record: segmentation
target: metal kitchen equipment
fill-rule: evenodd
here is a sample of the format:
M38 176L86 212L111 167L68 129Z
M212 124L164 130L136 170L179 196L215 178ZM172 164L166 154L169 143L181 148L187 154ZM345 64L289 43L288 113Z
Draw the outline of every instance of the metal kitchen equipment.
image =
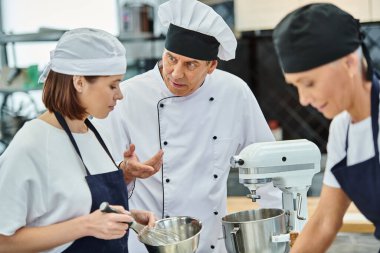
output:
M159 3L155 0L117 0L118 4L118 9L120 17L119 20L120 36L127 38L149 38L153 36L154 30L157 25L155 21L156 21L157 10Z
M320 151L314 143L304 139L294 140L270 142L265 142L252 144L243 149L240 154L231 158L231 166L239 169L239 181L251 191L248 197L255 201L261 197L255 193L257 189L264 184L271 182L283 192L283 209L288 217L287 232L294 231L301 231L305 224L308 216L307 205L307 192L312 182L313 175L320 171L320 162L321 156ZM273 237L271 241L285 240L289 240L289 234L280 237Z
M143 238L138 237L140 241L144 243L149 253L193 253L197 250L199 242L200 233L202 229L202 225L201 221L191 217L185 216L178 216L176 217L172 217L156 221L155 227L173 232L179 236L179 241L175 243L163 245L155 246L147 244L149 243L144 242Z
M272 236L278 239L287 233L286 218L285 211L281 209L258 209L256 210L252 210L242 211L230 214L222 218L223 230L224 230L226 247L228 252L233 253L258 252L263 253L267 252L274 253L284 253L288 247L288 242L283 240L276 240L279 242L272 242Z
M180 240L179 236L174 232L164 228L160 228L156 227L152 228L143 225L134 221L132 222L128 222L129 227L135 231L138 235L139 239L151 245L164 245L179 242ZM120 213L119 211L111 207L108 202L102 202L99 208L101 212L112 213Z

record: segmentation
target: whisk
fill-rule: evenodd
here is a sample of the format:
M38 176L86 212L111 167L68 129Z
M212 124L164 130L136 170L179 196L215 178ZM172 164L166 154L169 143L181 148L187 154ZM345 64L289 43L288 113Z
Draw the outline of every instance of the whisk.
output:
M145 243L152 246L159 246L163 245L176 243L180 241L180 238L178 234L172 231L165 229L161 228L151 227L145 226L135 221L127 222L130 228L132 228L137 234L141 242ZM99 208L101 212L110 213L120 213L119 211L111 207L108 202L102 202Z

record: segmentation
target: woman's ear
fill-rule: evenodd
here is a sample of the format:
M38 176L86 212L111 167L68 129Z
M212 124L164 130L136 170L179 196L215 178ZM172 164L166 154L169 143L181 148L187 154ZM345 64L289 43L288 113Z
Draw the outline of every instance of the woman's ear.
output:
M84 82L83 77L83 76L74 75L73 78L73 82L74 86L77 91L77 92L82 93L83 89Z
M357 53L355 52L353 52L344 57L344 64L351 78L357 74L361 70L360 66L361 66L359 57Z

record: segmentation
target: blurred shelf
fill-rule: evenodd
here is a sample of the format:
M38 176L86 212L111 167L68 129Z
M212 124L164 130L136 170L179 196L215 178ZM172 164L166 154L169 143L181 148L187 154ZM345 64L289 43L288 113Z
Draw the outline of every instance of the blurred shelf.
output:
M35 42L54 41L58 41L65 31L53 31L49 32L28 33L24 34L0 34L0 44L4 44L18 42ZM163 35L155 37L150 34L145 34L133 34L132 35L126 34L122 34L117 37L121 42L129 42L150 41L154 41L163 40L166 38Z
M8 35L4 34L0 35L0 44L3 44L15 42L32 42L53 41L58 41L61 36L63 35L64 31L59 31L61 32L50 32L36 33L20 34L16 34Z

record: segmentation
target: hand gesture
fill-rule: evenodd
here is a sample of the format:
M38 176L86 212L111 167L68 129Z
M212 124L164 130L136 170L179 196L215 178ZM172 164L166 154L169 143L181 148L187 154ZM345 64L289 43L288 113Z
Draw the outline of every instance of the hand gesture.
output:
M159 171L162 165L163 151L159 150L156 154L145 162L141 163L135 153L135 145L131 144L128 150L124 151L124 161L120 164L120 168L124 171L124 176L126 181L129 182L136 178L147 178L153 175Z

